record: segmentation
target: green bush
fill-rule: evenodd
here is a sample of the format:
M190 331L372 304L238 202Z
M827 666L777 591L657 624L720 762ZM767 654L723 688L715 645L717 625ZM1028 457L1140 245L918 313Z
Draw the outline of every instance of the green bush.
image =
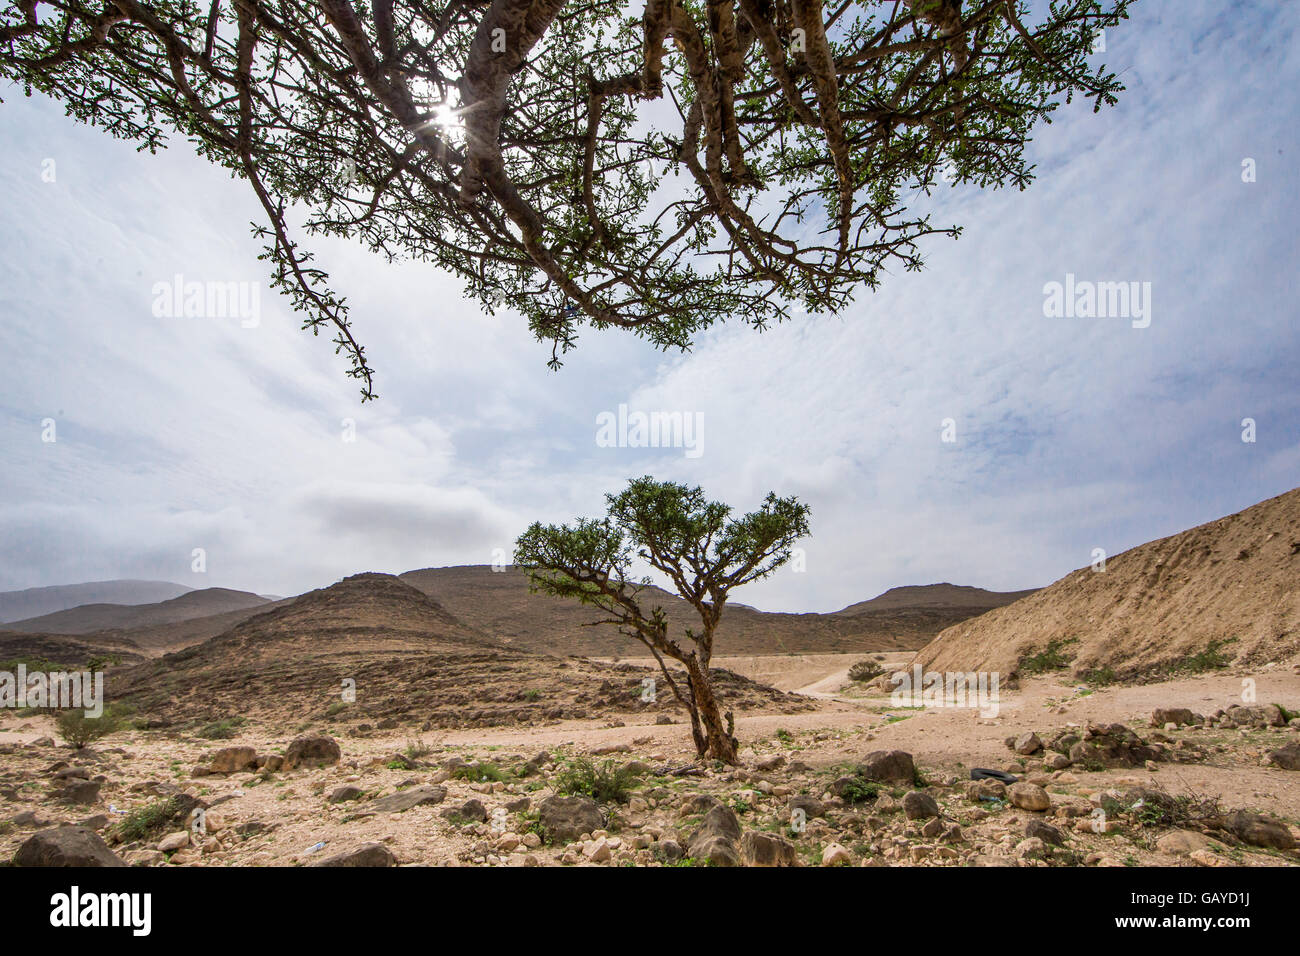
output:
M82 709L59 710L56 718L57 732L66 742L79 749L120 729L121 721L110 708L105 708L99 717L88 717Z
M1077 637L1064 640L1055 639L1048 642L1045 648L1037 654L1023 656L1019 663L1019 669L1023 674L1030 675L1045 673L1065 669L1073 660L1073 655L1064 654L1062 649L1078 642Z
M599 803L626 803L629 797L629 790L636 784L637 776L625 765L618 765L614 760L608 760L599 765L586 758L576 758L568 763L556 776L553 782L557 792L564 795L583 795L591 797Z

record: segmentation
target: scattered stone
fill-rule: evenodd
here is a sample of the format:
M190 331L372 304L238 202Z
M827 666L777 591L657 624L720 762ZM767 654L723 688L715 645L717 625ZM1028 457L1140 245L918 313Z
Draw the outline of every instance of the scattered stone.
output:
M1260 814L1249 811L1239 810L1227 816L1224 820L1225 828L1246 843L1255 846L1285 850L1295 847L1295 840L1285 823Z
M389 867L397 865L397 860L389 849L378 843L366 843L355 848L311 863L311 867Z
M1063 833L1057 828L1039 818L1031 818L1026 823L1024 830L1025 836L1039 839L1045 844L1056 846L1064 846L1066 839Z
M361 788L354 785L343 785L334 789L327 798L327 802L331 804L354 801L359 799L364 795L365 791Z
M190 845L190 836L188 831L178 831L169 834L159 841L155 848L160 852L165 853L174 852Z
M1155 727L1164 727L1168 724L1179 726L1200 723L1202 719L1188 708L1158 708L1153 711L1151 718L1151 724Z
M921 791L912 790L902 797L902 807L907 818L913 820L940 816L940 809L936 800L931 796Z
M1040 738L1031 731L1020 735L1014 739L1012 748L1015 753L1026 756L1035 754L1043 749L1043 744Z
M843 846L837 843L830 843L822 850L822 866L851 865L853 861L852 853Z
M551 842L570 842L577 839L584 833L591 833L602 828L605 822L597 804L589 798L577 795L569 797L550 796L539 805L539 819Z
M219 749L211 754L205 768L210 773L220 773L224 774L254 770L257 765L257 755L255 749L250 746L233 746Z
M405 811L421 805L442 803L447 793L445 788L429 785L418 785L375 800L370 804L371 809L377 812L397 813Z
M97 833L84 827L70 826L61 826L36 832L20 846L13 859L14 865L40 867L118 867L128 865L111 851Z
M858 774L868 780L879 782L911 786L915 783L916 772L912 754L899 750L890 751L876 751L868 754L856 769Z
M687 850L689 856L709 862L712 866L739 866L741 861L737 844L741 836L741 826L735 813L728 807L716 806L706 814L700 826L691 837Z
M1267 757L1268 762L1282 769L1292 771L1300 771L1300 742L1292 741L1284 746L1269 753Z
M766 867L792 867L800 865L795 847L789 840L772 833L750 830L743 834L740 844L740 856L745 866Z
M1009 793L1011 803L1018 808L1034 812L1041 812L1050 808L1051 804L1050 798L1046 791L1039 785L1021 781L1011 786Z
M1156 843L1157 850L1165 853L1178 856L1190 856L1196 851L1209 849L1212 845L1212 841L1202 833L1194 831L1178 829L1170 831L1160 836Z
M321 734L297 737L289 744L283 756L283 770L291 770L303 767L313 768L336 764L341 758L341 750L336 740L328 735Z

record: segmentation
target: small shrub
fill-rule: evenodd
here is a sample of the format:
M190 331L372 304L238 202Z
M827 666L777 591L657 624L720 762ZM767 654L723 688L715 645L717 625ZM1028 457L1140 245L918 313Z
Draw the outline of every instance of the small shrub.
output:
M178 798L174 796L138 808L128 813L118 825L117 831L123 842L141 841L160 835L167 831L175 828L177 819L183 817L185 807Z
M246 722L244 717L233 717L214 722L201 727L195 732L195 736L206 739L223 740L235 737L239 726Z
M1232 655L1220 653L1220 649L1228 645L1236 642L1236 638L1211 641L1206 649L1190 656L1175 665L1174 671L1190 674L1196 674L1226 667L1232 662Z
M856 777L844 785L840 795L846 803L855 804L877 799L882 790L881 784L861 777Z
M474 782L500 782L506 780L507 774L494 764L489 762L477 762L455 768L452 772L453 778Z
M618 765L614 760L608 760L599 765L586 758L576 758L568 763L556 776L553 782L557 792L564 795L586 795L600 803L626 803L629 797L628 791L637 781L636 775L625 765Z
M861 660L851 666L848 675L850 680L863 683L868 682L884 674L884 668L874 661L870 660Z
M87 717L82 709L60 710L56 718L57 732L66 742L79 749L118 730L120 726L120 721L116 714L108 708L105 708L99 717Z
M1064 640L1054 639L1048 642L1045 648L1037 654L1023 656L1019 663L1019 669L1023 674L1030 675L1045 673L1064 669L1072 662L1073 656L1062 652L1064 648L1078 642L1077 637Z

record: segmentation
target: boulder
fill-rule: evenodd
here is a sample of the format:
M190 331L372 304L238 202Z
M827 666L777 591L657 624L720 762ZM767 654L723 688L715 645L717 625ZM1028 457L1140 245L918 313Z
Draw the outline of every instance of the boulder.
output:
M907 818L913 820L930 818L939 816L941 811L936 800L931 796L921 791L912 790L902 797L902 807Z
M367 843L354 848L311 863L311 867L389 867L397 865L396 857L386 847L378 843Z
M1064 846L1066 838L1059 829L1037 817L1027 820L1024 830L1025 836L1029 838L1037 838L1045 844L1053 846Z
M57 800L77 805L95 805L99 800L99 794L102 784L95 781L73 779L52 794Z
M1153 727L1161 728L1170 723L1180 726L1192 724L1200 722L1199 718L1188 708L1158 708L1153 711L1151 718L1151 723Z
M1014 739L1012 748L1015 753L1026 756L1036 754L1043 749L1043 744L1040 738L1031 731L1022 734Z
M745 866L764 867L793 867L799 865L798 855L793 843L775 834L750 830L742 835L740 843L740 857Z
M354 801L360 798L365 794L363 789L354 785L343 785L334 789L327 798L327 802L331 804Z
M1255 846L1285 850L1291 849L1296 845L1294 838L1285 824L1270 817L1249 811L1240 810L1228 815L1224 820L1225 828L1246 843Z
M291 741L283 757L283 770L290 770L303 767L313 768L336 764L341 758L341 750L336 740L327 734L301 736Z
M590 834L605 827L604 817L595 801L585 796L576 795L568 797L552 796L542 801L539 807L539 819L551 842L570 842L577 839L583 834Z
M219 749L210 755L206 768L209 773L231 773L255 770L257 765L257 755L255 749L249 746L233 746Z
M1012 785L1008 791L1011 804L1019 808L1033 812L1041 812L1049 809L1051 805L1050 797L1044 789L1038 785L1022 781Z
M1300 742L1292 741L1284 746L1269 753L1267 758L1269 763L1285 770L1294 771L1300 771Z
M741 837L741 826L735 813L728 807L716 806L706 814L700 826L691 837L687 849L688 856L705 861L715 866L739 866L741 861L737 844Z
M1203 834L1199 832L1179 829L1170 831L1161 835L1156 843L1157 850L1172 855L1190 857L1193 852L1209 849L1213 842Z
M20 846L13 859L14 865L40 867L123 867L128 865L112 852L98 834L88 828L75 826L61 826L36 832Z
M373 811L391 813L402 812L421 805L441 803L445 798L447 792L445 788L431 785L417 785L374 800L370 806Z
M858 775L868 780L883 783L911 786L915 783L916 772L912 754L899 750L877 751L869 753L857 768Z

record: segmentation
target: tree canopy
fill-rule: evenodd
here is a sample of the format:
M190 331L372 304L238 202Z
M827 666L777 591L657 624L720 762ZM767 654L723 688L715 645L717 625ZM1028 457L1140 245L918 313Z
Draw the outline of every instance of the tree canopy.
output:
M532 590L575 600L605 613L595 624L609 624L650 649L675 697L687 708L698 755L735 763L736 743L730 727L725 723L709 674L716 632L731 590L770 575L789 560L795 542L809 533L809 507L794 498L768 494L758 510L734 517L730 506L707 499L701 488L645 477L632 480L621 493L607 495L607 516L560 526L533 523L517 541L515 564L529 571ZM661 573L700 617L700 627L673 634L662 606L657 603L650 579L632 574L635 557ZM685 669L684 689L665 664L665 658L679 662Z
M1089 62L1097 32L1124 17L1129 0L1053 0L1036 22L1020 0L645 0L643 9L613 0L77 0L0 0L0 75L60 100L70 115L154 151L174 132L193 142L201 155L249 182L265 214L253 229L264 241L273 279L314 331L331 328L367 398L373 397L373 372L351 328L347 305L296 235L289 218L301 209L306 234L352 237L382 256L430 261L456 274L485 309L517 309L558 363L583 326L628 329L659 347L688 347L697 331L730 317L762 327L797 310L838 311L861 285L874 288L888 269L920 269L923 237L960 232L908 207L942 180L1024 188L1033 176L1023 154L1032 127L1075 94L1111 105L1122 88L1114 74Z

